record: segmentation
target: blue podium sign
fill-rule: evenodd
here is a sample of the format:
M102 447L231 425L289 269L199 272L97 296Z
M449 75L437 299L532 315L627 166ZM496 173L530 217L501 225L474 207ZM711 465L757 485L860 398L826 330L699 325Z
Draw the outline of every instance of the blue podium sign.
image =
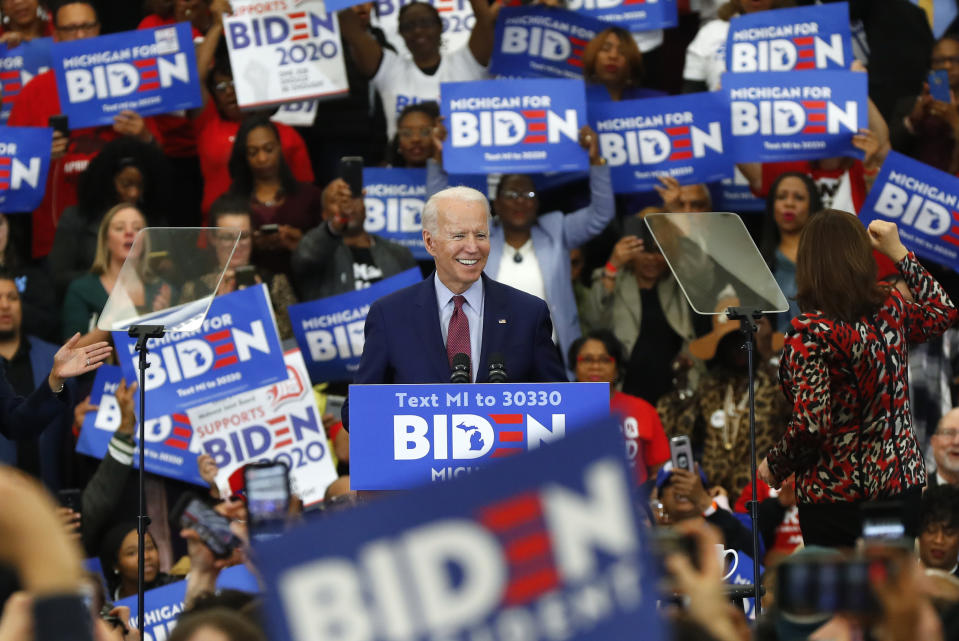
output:
M270 633L273 641L396 640L425 641L431 639L465 640L494 639L605 641L620 639L664 640L666 632L656 608L655 569L650 557L646 530L637 519L631 478L624 465L621 436L612 424L602 424L457 481L384 498L352 509L336 512L257 547L266 584L265 593Z
M351 441L351 488L356 489L402 489L455 478L473 471L495 459L515 455L563 437L567 432L581 428L609 415L609 386L604 383L539 383L519 384L355 385L350 387Z

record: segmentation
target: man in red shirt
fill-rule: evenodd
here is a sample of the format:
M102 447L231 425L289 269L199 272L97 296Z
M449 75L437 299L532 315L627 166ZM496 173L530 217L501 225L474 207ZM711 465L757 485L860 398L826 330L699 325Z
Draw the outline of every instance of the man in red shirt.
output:
M35 259L46 256L51 249L57 222L63 210L77 202L76 188L79 176L91 160L107 142L124 135L133 136L145 142L154 140L154 133L143 118L133 111L125 110L116 115L112 126L102 126L70 130L67 136L56 130L53 135L51 162L44 198L32 217L32 254ZM38 75L24 87L14 102L8 122L9 126L48 127L51 117L62 113L54 71L50 70ZM94 6L87 0L67 0L58 4L53 14L55 42L63 42L99 36L100 25Z

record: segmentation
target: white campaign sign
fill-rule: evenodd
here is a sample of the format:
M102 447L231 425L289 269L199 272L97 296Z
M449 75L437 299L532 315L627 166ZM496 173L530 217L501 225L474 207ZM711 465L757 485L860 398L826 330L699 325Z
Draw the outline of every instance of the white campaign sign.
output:
M187 410L199 449L213 457L219 468L216 483L219 488L229 487L228 478L247 463L265 460L282 461L289 467L292 490L308 505L321 500L326 489L337 477L325 432L302 355L297 348L284 353L289 378L285 381Z
M348 87L338 21L335 13L327 13L323 0L232 0L233 15L224 18L224 29L232 65L237 99L241 109L319 98L331 98L347 93Z

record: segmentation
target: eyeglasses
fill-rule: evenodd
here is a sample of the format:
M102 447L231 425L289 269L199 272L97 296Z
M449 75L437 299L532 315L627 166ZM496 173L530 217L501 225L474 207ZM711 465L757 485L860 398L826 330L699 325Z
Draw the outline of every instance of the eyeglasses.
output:
M219 233L214 235L214 239L218 242L224 244L233 243L236 238L236 233ZM251 238L251 232L247 231L241 231L239 237L239 243L250 242Z
M399 23L398 27L399 33L410 33L418 28L425 29L433 28L438 26L435 19L427 18L421 18L417 19L412 19Z
M78 24L64 25L56 25L56 30L64 32L74 34L85 31L91 31L97 29L100 25L98 21L97 21Z
M507 190L502 193L503 198L507 200L524 200L531 201L537 198L536 191L520 192L513 190Z
M940 67L945 65L948 63L954 65L959 65L959 56L936 56L931 58L931 67Z
M959 436L959 429L951 428L943 428L934 433L934 435L948 440L952 440Z
M214 90L219 93L223 93L235 86L233 79L219 82L214 85Z
M589 356L579 355L576 359L578 363L589 365L599 364L603 365L615 362L614 358L608 355L600 356Z
M417 137L424 138L429 138L432 133L432 128L428 127L424 127L420 128L400 128L397 132L400 139L408 139Z

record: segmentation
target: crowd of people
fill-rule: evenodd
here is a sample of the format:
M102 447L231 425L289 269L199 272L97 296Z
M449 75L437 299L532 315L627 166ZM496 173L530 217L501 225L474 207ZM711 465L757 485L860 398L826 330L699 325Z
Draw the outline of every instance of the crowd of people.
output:
M447 382L457 351L471 357L466 380L489 381L481 355L507 353L511 380L605 382L651 532L678 532L692 542L691 552L661 551L677 608L662 606L676 639L959 639L959 359L955 272L911 253L890 222L864 226L855 218L890 149L959 176L959 29L937 24L910 0L849 0L856 70L869 76L869 125L850 138L863 157L738 164L737 169L764 210L740 214L790 309L757 319L755 382L751 391L739 323L695 313L642 218L650 214L712 212L721 188L663 177L653 193L614 194L609 165L589 124L577 132L590 169L567 180L521 174L481 177L489 193L464 188L444 170L440 83L487 79L502 1L472 0L469 41L457 49L444 45L444 19L431 2L407 2L398 11L395 33L377 18L378 3L362 3L338 12L350 93L319 104L313 125L292 127L274 120L274 110L240 110L224 32L229 0L59 0L0 0L0 42L10 49L42 36L62 42L186 21L192 25L203 104L192 111L149 117L121 110L111 126L54 130L44 199L36 211L0 213L0 608L0 640L135 639L128 612L112 603L137 593L137 490L134 466L134 382L115 390L120 422L101 461L75 453L96 368L115 357L98 320L142 228L208 226L209 259L188 270L180 247L165 247L133 303L146 312L260 283L267 286L280 338L293 345L288 306L366 288L418 265L424 282L376 302L370 309L365 353L354 382ZM633 100L720 89L731 17L813 3L787 0L680 1L678 27L639 35L612 24L583 47L583 78L588 102ZM215 558L196 533L169 521L172 506L197 487L148 473L144 581L148 589L185 579L187 607L170 640L267 639L258 597L214 589L221 569L250 560L243 547L227 559ZM869 572L874 607L869 615L794 610L775 577L792 563L861 558L866 506L888 500L906 546L883 546L883 572ZM367 231L365 201L338 172L339 159L359 155L367 167L424 169L428 201L421 215L427 260L416 260L408 247ZM725 590L715 546L754 556L749 502L756 491L765 613L753 628ZM339 477L325 492L324 512L368 500L350 489L350 423L348 406L322 416ZM63 111L54 74L48 70L27 83L13 101L7 125L45 127ZM247 541L245 507L222 493L212 456L197 458L202 499L231 520L237 536ZM696 462L693 472L672 464L670 438L688 436ZM930 71L947 71L951 101L935 99L925 79ZM483 327L483 306L515 312L508 328ZM318 395L346 393L348 381L312 380ZM79 504L56 507L49 494L79 488ZM439 305L437 343L421 350L421 329L436 319ZM757 459L751 461L749 395L754 394ZM98 558L103 575L84 574L81 558ZM739 306L737 293L726 290L715 311ZM290 510L302 519L318 508L292 501ZM539 0L561 12L562 0Z

